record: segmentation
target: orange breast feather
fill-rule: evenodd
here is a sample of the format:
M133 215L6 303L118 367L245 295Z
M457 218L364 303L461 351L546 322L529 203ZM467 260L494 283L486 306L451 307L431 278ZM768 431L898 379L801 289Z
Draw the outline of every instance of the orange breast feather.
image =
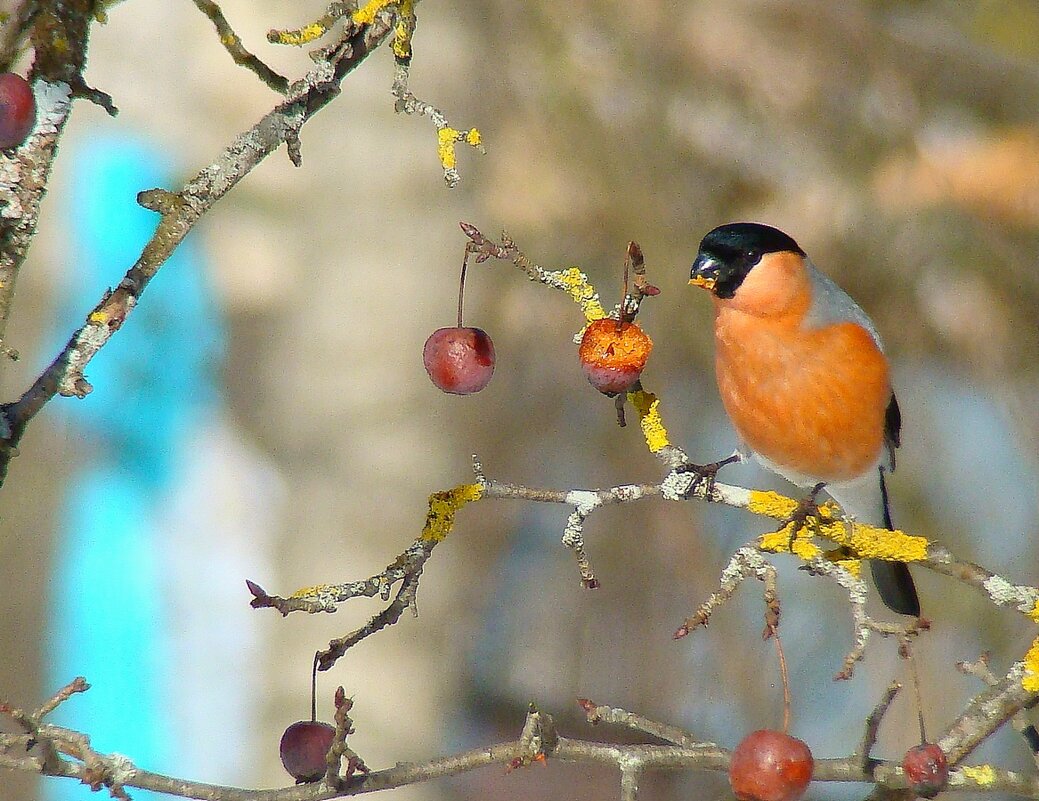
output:
M798 318L765 319L719 305L716 320L716 368L720 394L729 416L742 440L753 450L779 466L825 482L854 479L875 465L884 447L884 417L891 393L888 363L867 331L850 321L815 329L802 329Z

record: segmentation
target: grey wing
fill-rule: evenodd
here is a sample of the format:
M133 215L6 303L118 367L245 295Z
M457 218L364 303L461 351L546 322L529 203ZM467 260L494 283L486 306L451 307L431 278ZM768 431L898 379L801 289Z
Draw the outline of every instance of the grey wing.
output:
M817 268L810 260L805 259L812 284L812 302L804 323L810 327L820 327L830 324L849 321L858 324L869 333L879 349L883 352L883 344L872 321L856 302L831 279ZM896 397L892 395L885 414L885 444L888 457L889 470L895 470L895 450L900 444L901 416Z
M880 337L872 321L856 302L829 277L817 269L810 259L805 259L812 285L812 302L804 323L809 327L822 327L830 324L849 321L859 325L868 331L880 350L884 350Z

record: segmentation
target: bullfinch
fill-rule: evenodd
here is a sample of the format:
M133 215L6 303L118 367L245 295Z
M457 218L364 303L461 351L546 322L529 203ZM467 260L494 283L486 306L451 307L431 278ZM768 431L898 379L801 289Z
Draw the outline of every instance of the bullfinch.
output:
M884 473L895 468L895 450L900 444L901 414L891 386L889 365L875 326L863 310L829 278L818 270L792 238L776 228L757 223L741 222L719 226L704 236L691 270L690 283L711 292L715 313L716 376L721 400L744 446L760 463L802 488L821 485L849 516L864 523L893 530ZM882 601L895 612L919 617L920 605L912 577L905 563L873 560L870 567Z

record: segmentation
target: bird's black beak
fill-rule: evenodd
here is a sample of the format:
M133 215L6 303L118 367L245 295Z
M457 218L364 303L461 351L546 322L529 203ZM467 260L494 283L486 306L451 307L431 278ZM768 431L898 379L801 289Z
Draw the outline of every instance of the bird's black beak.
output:
M723 264L714 258L700 251L692 265L689 284L713 291Z

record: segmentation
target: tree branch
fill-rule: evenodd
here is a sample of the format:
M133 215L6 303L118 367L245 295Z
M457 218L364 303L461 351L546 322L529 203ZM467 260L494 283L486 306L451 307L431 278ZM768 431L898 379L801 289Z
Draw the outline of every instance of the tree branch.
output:
M299 132L304 124L339 93L339 83L394 31L394 16L390 10L380 10L369 24L348 21L328 60L318 64L306 77L290 86L287 99L235 139L211 164L203 169L177 193L154 188L137 196L141 205L162 215L157 230L115 290L107 291L80 328L43 373L18 400L0 406L0 487L28 423L56 395L84 397L91 389L83 374L86 366L132 312L148 283L197 222L229 191L261 161L283 143L288 147L290 158L299 165ZM54 102L57 126L63 125L67 114L67 93L62 103ZM29 199L38 204L46 177L44 172ZM23 227L35 228L35 208L32 214L23 214ZM4 298L0 295L0 325L5 314ZM4 277L4 266L0 262L0 282ZM19 261L25 252L16 250Z
M621 710L581 701L591 722L612 722L683 743L672 745L641 744L623 745L562 737L557 734L551 717L531 706L519 739L418 763L402 763L388 769L278 789L246 789L185 780L140 769L124 756L94 752L85 733L38 722L30 726L34 739L62 756L52 762L10 756L11 747L24 747L24 737L0 734L0 767L38 772L51 776L75 778L97 789L105 786L114 797L128 798L125 787L146 789L173 796L214 801L314 801L386 790L477 770L492 765L502 765L509 771L547 759L618 767L620 774L619 785L622 799L634 799L640 774L650 770L683 770L727 772L731 752L712 743L700 742L672 727ZM900 766L894 762L868 759L859 753L840 758L816 760L812 781L860 782L888 791L906 790L908 785ZM978 790L1010 792L1025 798L1039 798L1039 779L985 765L959 767L951 772L948 790ZM870 717L870 726L877 726L887 706L883 701ZM955 737L947 737L940 744L956 749ZM0 712L15 717L8 704L1 704Z

